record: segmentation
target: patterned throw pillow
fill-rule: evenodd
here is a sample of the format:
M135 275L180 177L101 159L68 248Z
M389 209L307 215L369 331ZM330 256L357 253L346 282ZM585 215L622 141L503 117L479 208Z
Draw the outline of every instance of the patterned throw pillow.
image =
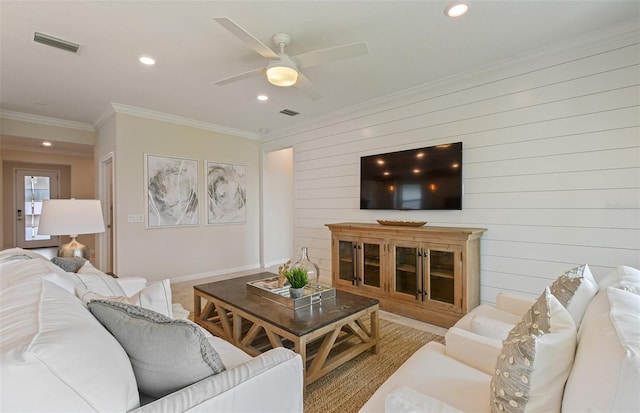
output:
M88 261L84 258L80 257L55 257L51 258L52 262L67 272L71 272L75 273Z
M583 264L568 271L561 275L554 281L550 287L551 292L569 312L573 317L576 327L579 327L587 307L592 298L598 293L598 285L591 273L588 265Z
M503 348L497 360L495 374L492 378L490 399L492 412L560 411L564 386L571 369L576 345L576 329L572 317L547 288L521 320L510 332L507 339L503 341Z
M220 357L201 331L199 327L187 321L173 319L144 308L123 303L95 300L88 304L90 311L118 341L129 356L140 392L157 399L212 375L220 373L226 369Z

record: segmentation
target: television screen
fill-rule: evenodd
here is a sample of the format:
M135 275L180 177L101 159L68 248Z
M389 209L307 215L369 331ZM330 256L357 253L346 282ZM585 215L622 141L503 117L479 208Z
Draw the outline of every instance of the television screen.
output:
M382 154L361 157L360 209L415 210L462 210L462 142L454 143Z

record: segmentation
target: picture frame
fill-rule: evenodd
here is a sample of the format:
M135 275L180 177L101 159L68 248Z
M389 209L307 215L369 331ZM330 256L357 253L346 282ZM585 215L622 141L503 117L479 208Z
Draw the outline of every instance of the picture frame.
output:
M246 166L241 164L226 163L214 161L204 161L206 212L207 225L226 224L237 224L246 222Z
M175 227L186 226L199 226L200 215L199 204L200 200L199 191L199 161L195 159L149 154L145 154L144 162L145 180L145 222L147 228Z

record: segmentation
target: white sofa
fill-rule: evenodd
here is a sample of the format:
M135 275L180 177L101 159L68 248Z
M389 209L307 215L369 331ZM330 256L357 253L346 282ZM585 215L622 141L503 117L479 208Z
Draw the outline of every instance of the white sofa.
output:
M575 412L611 412L630 413L640 411L640 271L629 267L620 266L615 269L598 284L594 281L580 292L580 297L563 304L547 290L539 299L546 295L551 323L547 334L538 336L535 349L538 353L530 368L528 401L504 406L505 411L543 412L552 411ZM501 411L500 397L511 390L499 386L505 372L505 363L512 363L513 354L508 351L521 338L507 333L528 324L519 321L534 313L536 300L505 294L498 297L496 306L481 305L462 318L446 335L446 346L431 341L417 351L382 385L362 408L360 412L478 412ZM512 374L507 380L517 377Z
M66 272L41 255L18 249L0 251L0 412L195 412L208 411L231 412L301 412L303 408L303 372L300 356L289 350L280 348L269 351L257 357L252 357L223 340L207 334L205 339L215 350L226 367L225 371L208 377L154 400L140 394L130 358L117 340L94 316L75 293L78 289L78 275ZM116 280L119 287L123 286L127 296L146 286L144 279L136 278ZM201 334L205 331L187 321L172 322L178 324ZM179 367L183 356L178 352L170 362ZM112 283L109 279L94 278L98 282ZM161 341L145 343L150 349Z

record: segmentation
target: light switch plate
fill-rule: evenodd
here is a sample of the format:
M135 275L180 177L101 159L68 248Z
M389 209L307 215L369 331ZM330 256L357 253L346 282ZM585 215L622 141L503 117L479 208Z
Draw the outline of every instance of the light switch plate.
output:
M128 216L128 222L131 223L143 223L144 221L144 216L142 215L137 215L131 214L129 215Z

